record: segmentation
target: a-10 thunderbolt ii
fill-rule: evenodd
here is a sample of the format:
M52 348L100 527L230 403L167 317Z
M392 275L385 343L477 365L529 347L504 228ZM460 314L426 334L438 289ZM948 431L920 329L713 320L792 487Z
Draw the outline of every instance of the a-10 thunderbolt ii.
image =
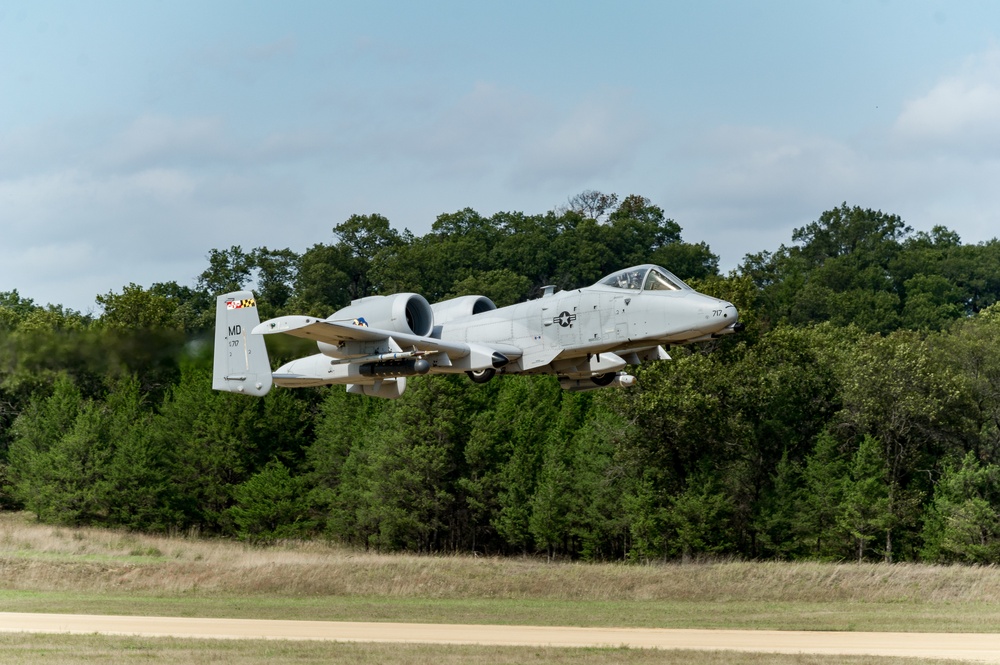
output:
M663 346L710 340L742 329L734 304L699 293L659 265L641 265L616 272L585 288L556 292L548 286L540 298L501 308L484 296L468 295L430 305L422 295L409 293L361 298L325 319L308 316L283 316L260 323L254 296L249 290L229 293L217 297L213 389L262 396L273 386L295 387L346 384L347 392L396 399L405 391L407 376L465 373L476 383L485 383L498 374L555 374L566 390L582 391L605 387L629 387L635 378L621 370L628 365L670 358ZM317 341L320 353L288 362L272 373L263 336L280 333Z

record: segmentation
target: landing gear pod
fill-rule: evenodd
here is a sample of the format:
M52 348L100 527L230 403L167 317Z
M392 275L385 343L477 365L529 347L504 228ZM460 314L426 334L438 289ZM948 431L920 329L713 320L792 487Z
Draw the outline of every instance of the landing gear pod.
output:
M400 377L388 379L378 380L373 384L347 384L347 392L353 394L358 394L387 399L397 399L405 392L406 386L406 377Z

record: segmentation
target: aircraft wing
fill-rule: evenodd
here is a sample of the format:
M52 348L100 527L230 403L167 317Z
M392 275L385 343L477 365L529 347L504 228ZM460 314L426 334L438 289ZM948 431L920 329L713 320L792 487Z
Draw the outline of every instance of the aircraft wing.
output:
M446 341L435 338L356 325L351 323L330 321L312 317L292 315L280 317L266 321L253 328L253 334L266 334L281 333L338 346L343 342L380 342L392 339L401 347L411 347L416 350L431 353L444 353L451 359L463 358L476 350L472 345L461 342ZM500 352L510 360L515 360L522 355L521 349L507 344L488 344L490 350Z

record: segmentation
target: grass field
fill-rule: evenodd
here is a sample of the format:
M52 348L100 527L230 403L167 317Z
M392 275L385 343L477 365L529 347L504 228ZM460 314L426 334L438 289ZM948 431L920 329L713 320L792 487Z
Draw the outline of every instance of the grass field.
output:
M24 513L0 513L0 607L7 611L407 622L772 629L979 632L1000 632L1000 570L990 567L946 567L913 565L733 562L689 565L669 564L648 565L551 563L542 560L452 556L385 555L355 551L319 542L289 543L267 548L193 537L160 537L97 529L70 529L39 525ZM131 648L120 638L47 638L7 635L0 642L4 662L28 662L43 645L80 644L64 649L72 657L113 647L142 660L144 650ZM429 649L434 662L475 662L476 647L411 647L383 645L377 648L403 654L400 661L383 654L379 662L421 662L421 649ZM674 661L659 653L655 662L816 662L893 662L885 659L827 660L818 657L724 656L701 655ZM585 662L585 652L566 657L565 650L512 650L509 661L487 658L484 662ZM349 654L357 645L288 645L314 654L322 661L364 662ZM193 660L171 654L179 662L226 662L225 658L247 662L234 643L204 648L219 651L217 659ZM136 640L166 654L193 649L189 642ZM612 662L645 663L650 653L615 650Z
M400 663L419 665L521 665L593 665L615 663L630 665L935 665L956 662L948 661L850 656L826 657L803 655L750 654L728 652L668 651L633 649L562 649L558 648L369 644L310 642L193 640L91 636L36 635L0 635L0 656L6 665L69 665L103 663L139 664L144 663L247 665L293 662L297 664L342 663L381 665Z

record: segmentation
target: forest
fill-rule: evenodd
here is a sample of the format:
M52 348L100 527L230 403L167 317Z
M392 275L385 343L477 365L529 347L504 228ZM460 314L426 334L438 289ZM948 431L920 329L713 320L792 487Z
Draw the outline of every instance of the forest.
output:
M226 536L263 544L287 538L323 538L378 551L454 552L610 561L684 561L710 558L850 560L1000 563L1000 240L968 245L944 225L916 232L896 215L844 204L821 213L776 250L747 255L739 268L723 276L709 245L683 241L681 227L646 197L584 192L564 208L537 215L507 212L485 217L470 209L440 215L423 237L397 230L382 215L356 215L332 228L332 238L299 254L287 249L233 247L208 250L205 270L191 283L129 284L98 297L100 316L35 303L15 290L0 293L0 508L29 510L45 523ZM328 315L357 297L406 291L421 293L431 302L475 292L503 306L538 296L543 285L580 288L619 268L642 263L662 264L697 289L734 302L747 329L721 340L669 349L673 359L639 366L635 388L564 392L552 376L501 376L481 386L462 376L415 377L399 401L348 395L342 387L273 391L262 400L211 391L211 338L215 294L252 286L264 318L285 314ZM267 339L272 363L314 352L311 343Z

